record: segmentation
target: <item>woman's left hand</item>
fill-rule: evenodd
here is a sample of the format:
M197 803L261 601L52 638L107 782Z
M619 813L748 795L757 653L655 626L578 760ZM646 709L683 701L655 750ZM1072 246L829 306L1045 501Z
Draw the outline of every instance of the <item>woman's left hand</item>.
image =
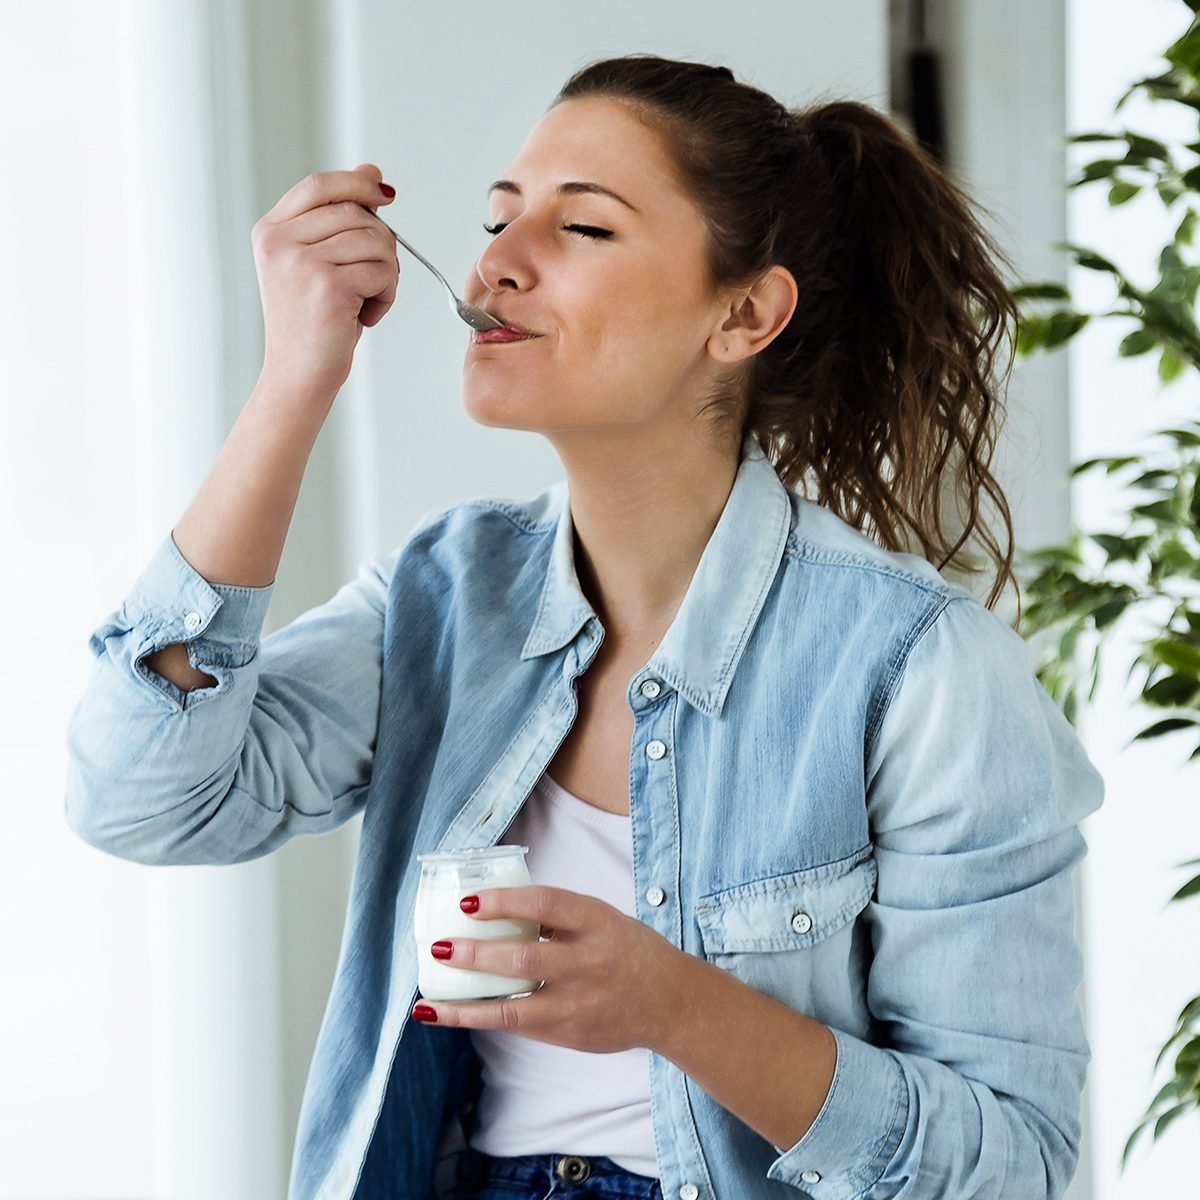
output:
M421 1000L412 1011L432 1010L432 1020L443 1026L499 1030L584 1051L610 1053L638 1047L655 1048L672 1023L674 988L671 983L686 954L645 923L592 896L554 887L533 885L480 890L474 919L514 918L538 921L548 941L524 942L453 938L451 956L440 960L452 967L481 970L522 979L544 980L543 986L528 997L490 1001L453 1002Z

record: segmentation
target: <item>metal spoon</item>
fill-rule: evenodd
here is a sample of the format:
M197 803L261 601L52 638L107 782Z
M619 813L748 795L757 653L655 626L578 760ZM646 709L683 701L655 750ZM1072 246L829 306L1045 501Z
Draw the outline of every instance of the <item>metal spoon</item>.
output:
M403 246L431 271L441 282L449 294L451 306L466 323L476 329L482 331L503 327L503 323L479 307L459 299L444 277L433 265L375 213L372 213L393 235L399 243Z

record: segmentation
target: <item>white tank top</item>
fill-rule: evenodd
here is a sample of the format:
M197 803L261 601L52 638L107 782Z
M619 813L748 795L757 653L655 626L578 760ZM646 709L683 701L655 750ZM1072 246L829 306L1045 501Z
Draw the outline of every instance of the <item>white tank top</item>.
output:
M472 1147L495 1157L550 1153L607 1156L626 1170L658 1179L659 1173L650 1109L649 1050L640 1047L613 1053L585 1052L500 1031L470 1030L471 1041L482 1061L482 1087L477 1106L477 1125L469 1140ZM527 844L527 861L533 884L564 888L600 898L628 916L634 916L630 817L593 807L543 774L499 844Z

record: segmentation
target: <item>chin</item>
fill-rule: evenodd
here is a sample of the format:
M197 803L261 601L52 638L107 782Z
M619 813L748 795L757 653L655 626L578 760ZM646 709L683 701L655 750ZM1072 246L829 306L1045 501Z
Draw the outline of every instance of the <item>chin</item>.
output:
M494 389L480 390L464 388L462 395L463 410L470 419L483 426L534 431L541 430L545 413L526 403L513 403L511 393L497 394Z

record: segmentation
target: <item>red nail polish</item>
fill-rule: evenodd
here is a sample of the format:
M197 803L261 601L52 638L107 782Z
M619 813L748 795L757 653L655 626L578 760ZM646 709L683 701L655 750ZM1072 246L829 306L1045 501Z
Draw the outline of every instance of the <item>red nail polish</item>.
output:
M381 182L378 186L385 196L390 199L395 197L396 193L395 188L388 184Z
M460 909L466 913L473 913L477 911L479 907L479 900L477 896L473 895L469 895L460 900Z
M438 959L447 959L451 957L452 951L452 942L443 940L432 943L431 948L431 952L434 957Z
M419 1004L414 1007L412 1015L414 1020L425 1022L436 1023L437 1019L436 1011L432 1007L423 1004Z

